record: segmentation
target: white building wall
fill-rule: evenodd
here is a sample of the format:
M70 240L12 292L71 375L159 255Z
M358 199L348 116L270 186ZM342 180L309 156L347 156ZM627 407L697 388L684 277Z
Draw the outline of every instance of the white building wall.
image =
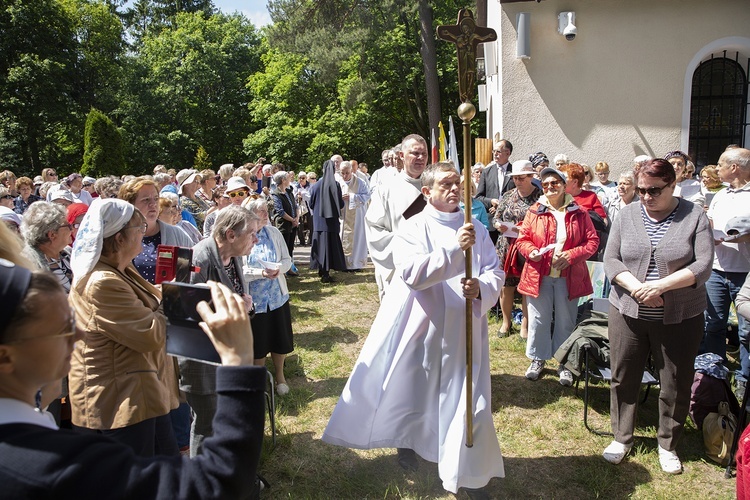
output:
M682 126L689 121L689 96L685 87L699 61L707 59L714 49L729 48L740 51L740 64L745 68L750 54L750 1L742 0L551 0L500 4L498 0L488 0L488 25L498 32L498 41L487 52L497 57L497 61L488 61L487 96L487 137L508 138L514 145L512 160L525 158L537 151L543 151L551 158L558 153L565 153L575 161L592 165L601 160L608 161L613 171L618 172L630 167L635 156L642 154L660 156L672 149L688 150L687 133ZM516 59L516 19L519 12L531 12L531 59ZM557 32L558 12L575 11L578 34L574 41L568 41ZM716 41L731 40L731 44Z

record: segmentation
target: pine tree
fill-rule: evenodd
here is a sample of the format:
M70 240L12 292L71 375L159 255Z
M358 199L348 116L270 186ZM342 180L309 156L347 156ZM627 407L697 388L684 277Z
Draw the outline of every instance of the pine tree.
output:
M121 134L111 119L97 109L92 108L87 117L84 135L84 151L83 166L81 170L81 174L95 177L100 177L108 175L122 175L126 173Z
M209 155L203 146L199 146L195 157L194 164L193 168L200 172L207 169L211 169L212 166Z

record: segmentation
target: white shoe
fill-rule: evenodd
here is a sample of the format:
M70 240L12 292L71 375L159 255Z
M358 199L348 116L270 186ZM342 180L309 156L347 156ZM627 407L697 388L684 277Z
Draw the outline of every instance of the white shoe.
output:
M286 383L278 383L276 387L276 391L279 396L283 396L289 393L290 388L289 387Z
M558 369L559 381L561 385L569 387L573 385L573 375L570 370L566 369L563 365L559 365Z
M659 458L660 464L663 471L668 474L678 474L682 473L682 465L680 460L675 452L670 451L666 450L659 446L658 448Z
M633 445L626 445L613 440L607 448L603 451L602 455L604 459L613 464L619 464L629 452Z
M537 380L544 369L546 362L543 360L533 359L529 367L525 373L526 378L530 380Z

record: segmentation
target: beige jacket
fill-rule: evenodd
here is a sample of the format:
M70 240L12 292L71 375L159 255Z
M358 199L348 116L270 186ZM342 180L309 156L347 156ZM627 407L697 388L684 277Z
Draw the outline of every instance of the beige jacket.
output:
M161 292L141 277L131 264L122 274L115 266L114 262L102 257L90 274L75 284L69 295L69 301L75 312L78 327L84 332L84 339L77 343L72 355L69 383L73 425L94 429L117 429L166 414L178 405L175 364L172 358L166 355L166 320L160 308Z

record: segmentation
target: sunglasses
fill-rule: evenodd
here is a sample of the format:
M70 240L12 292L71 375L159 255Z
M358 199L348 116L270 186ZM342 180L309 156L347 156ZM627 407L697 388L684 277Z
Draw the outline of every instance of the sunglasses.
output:
M556 187L560 186L563 183L560 181L550 181L546 182L543 182L542 185L543 188Z
M656 187L644 188L636 187L635 189L638 195L642 197L647 194L653 198L660 196L662 193L663 189L667 187L666 185L661 187Z
M9 194L5 195L4 195L0 197L0 199L13 199L13 196Z
M247 196L248 193L244 190L242 190L240 191L228 193L228 196L231 198L239 197L243 197Z

